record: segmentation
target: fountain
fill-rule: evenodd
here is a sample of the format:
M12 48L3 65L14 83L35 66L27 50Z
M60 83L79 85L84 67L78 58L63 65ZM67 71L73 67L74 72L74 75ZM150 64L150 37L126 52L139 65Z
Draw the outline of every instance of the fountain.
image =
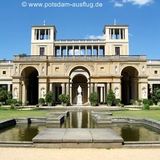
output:
M80 106L82 105L82 89L80 85L79 84L77 91L78 92L77 97L77 105Z

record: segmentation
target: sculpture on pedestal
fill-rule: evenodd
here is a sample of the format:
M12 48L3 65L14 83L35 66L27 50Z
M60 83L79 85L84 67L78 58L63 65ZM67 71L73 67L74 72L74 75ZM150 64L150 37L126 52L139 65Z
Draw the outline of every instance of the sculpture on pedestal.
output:
M80 85L79 84L77 91L78 95L77 93L77 105L82 105L82 89Z

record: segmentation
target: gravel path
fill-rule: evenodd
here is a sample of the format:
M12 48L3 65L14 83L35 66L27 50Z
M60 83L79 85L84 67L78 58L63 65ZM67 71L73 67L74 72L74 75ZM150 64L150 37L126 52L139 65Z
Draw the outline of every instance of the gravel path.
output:
M160 149L52 149L32 148L0 148L0 160L160 160Z

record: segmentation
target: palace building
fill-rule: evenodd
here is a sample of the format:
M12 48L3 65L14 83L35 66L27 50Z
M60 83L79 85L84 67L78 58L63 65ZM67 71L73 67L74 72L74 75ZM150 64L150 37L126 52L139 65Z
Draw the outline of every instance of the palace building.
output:
M69 95L71 104L76 104L77 90L78 86L80 85L82 89L82 100L84 105L89 104L89 97L92 92L97 92L99 97L99 103L105 103L105 97L108 91L111 89L113 90L117 99L121 99L124 104L130 104L130 100L146 99L153 91L156 87L160 87L160 61L156 60L147 60L146 55L129 55L129 46L128 25L106 25L104 28L104 39L80 39L76 40L72 39L60 40L56 39L56 27L54 26L42 25L44 26L32 26L31 35L31 55L16 55L12 61L0 61L0 87L4 87L13 93L13 98L20 100L24 103L28 101L30 105L34 105L38 103L38 98L44 98L48 91L52 91L54 94L54 99L57 104L59 103L58 95L65 94Z

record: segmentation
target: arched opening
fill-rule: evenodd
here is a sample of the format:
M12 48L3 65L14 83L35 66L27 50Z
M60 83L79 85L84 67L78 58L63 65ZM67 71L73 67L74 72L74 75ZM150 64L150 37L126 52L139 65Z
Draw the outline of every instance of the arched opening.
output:
M138 98L138 72L136 68L130 66L125 68L124 68L121 73L122 79L121 77L122 93L122 103L128 105L126 104L131 104L132 99L133 100L137 100Z
M82 103L84 104L89 102L88 98L89 96L89 92L90 82L89 84L90 78L90 74L88 70L84 67L83 66L79 66L74 68L73 68L70 73L70 82L72 85L72 89L70 93L70 99L72 103L73 104L77 104L77 95L78 93L77 91L79 84L82 89Z
M84 75L79 74L75 76L72 81L72 103L75 104L77 103L77 91L79 84L82 89L82 101L83 105L85 102L86 104L88 100L87 96L88 94L87 79Z
M38 103L38 71L33 67L28 67L24 69L22 73L22 75L24 82L25 87L25 91L22 92L22 94L25 94L25 101L26 101L31 105L39 104ZM24 92L26 93L23 93Z

